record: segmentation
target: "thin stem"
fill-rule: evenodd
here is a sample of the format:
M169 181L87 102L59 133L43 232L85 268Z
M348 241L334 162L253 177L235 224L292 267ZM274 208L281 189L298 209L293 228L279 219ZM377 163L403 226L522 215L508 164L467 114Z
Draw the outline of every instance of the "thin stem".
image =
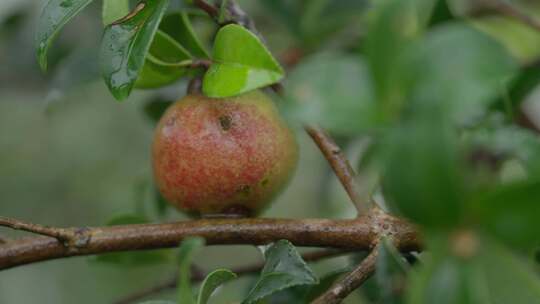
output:
M375 248L360 264L359 266L336 283L323 294L311 303L314 304L335 304L340 303L353 291L362 285L374 272L378 254L378 248Z
M356 180L357 176L346 157L340 148L325 130L318 126L305 126L306 131L319 148L339 179L357 210L359 214L365 214L372 206L373 208L372 200L368 198L362 198L360 190Z
M198 7L204 11L211 17L217 20L217 19L219 16L219 12L218 8L211 4L203 0L194 0L193 3L194 5Z
M263 245L283 239L287 239L297 246L322 247L362 250L367 250L371 248L381 232L377 227L385 226L395 232L394 237L400 243L395 246L404 251L417 250L421 244L414 226L403 220L389 216L375 216L370 214L351 220L246 218L240 219L207 219L157 224L140 224L120 226L80 228L65 228L69 235L82 236L74 238L75 244L67 246L61 241L47 237L37 237L14 240L0 246L0 270L37 262L73 256L81 256L113 252L176 247L185 238L191 236L204 237L208 245L237 244ZM48 228L55 232L60 228Z
M113 304L130 304L144 299L154 294L177 287L177 276L174 276L166 281L146 289L140 290L117 301ZM301 255L305 262L314 262L343 255L349 253L349 251L331 250L319 250L317 251L311 252ZM237 274L238 276L260 272L264 266L264 261L255 263L232 269L231 271ZM193 283L201 282L206 276L208 274L201 271L194 273L192 269L192 275L191 279Z

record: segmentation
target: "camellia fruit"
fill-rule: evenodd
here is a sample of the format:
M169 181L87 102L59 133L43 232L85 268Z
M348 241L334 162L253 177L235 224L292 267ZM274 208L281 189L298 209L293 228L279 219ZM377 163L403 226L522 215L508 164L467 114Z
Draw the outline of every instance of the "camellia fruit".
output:
M219 99L209 98L202 95L189 95L176 102L164 113L156 129L152 151L154 176L159 189L165 199L178 209L192 214L211 215L235 215L252 216L261 211L285 186L291 178L298 160L298 147L292 132L281 118L273 102L262 91L254 91L231 98Z

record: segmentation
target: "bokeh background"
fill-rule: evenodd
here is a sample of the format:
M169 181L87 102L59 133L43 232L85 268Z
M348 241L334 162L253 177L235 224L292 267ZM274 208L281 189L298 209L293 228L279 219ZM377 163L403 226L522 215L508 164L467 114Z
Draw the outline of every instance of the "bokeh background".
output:
M173 209L158 217L151 178L149 154L154 123L145 115L145 104L156 97L177 98L182 96L186 85L183 81L159 91L137 91L125 102L116 102L97 75L97 56L102 29L100 17L100 1L96 1L66 27L50 51L50 71L46 74L40 73L35 57L33 34L36 20L44 1L32 0L0 0L0 215L55 226L86 226L103 225L117 215L145 212L155 221L168 221L185 218ZM126 294L169 278L176 271L173 261L151 265L114 265L83 257L46 262L0 272L0 304L52 303L110 303ZM301 33L291 32L280 15L270 13L266 1L246 1L238 1L255 19L270 48L283 60L295 61L295 56L326 50L339 49L353 52L360 47L356 40L363 32L361 16L365 8L364 1L343 1L347 14L334 16L336 20L321 17L323 12L302 20ZM354 213L345 195L317 148L301 130L296 130L301 150L300 164L291 185L264 215L274 217L352 217ZM502 18L485 18L476 26L500 38L522 62L532 61L540 55L540 38L538 34L515 22ZM229 267L262 259L257 248L246 246L206 247L195 261L204 268ZM227 285L219 291L221 296L214 298L215 303L230 303L248 290L252 280L248 277ZM355 164L365 144L361 139L339 139ZM322 272L347 265L347 257L316 264L315 270ZM525 106L532 112L540 113L540 93L538 89L529 99ZM21 237L26 235L0 228L0 236ZM532 12L540 12L531 1L521 1ZM348 299L348 303L361 303L361 296L356 294ZM152 297L158 299L173 298L173 293L168 292ZM211 32L204 23L200 28L208 37ZM315 29L316 24L327 26L325 30Z

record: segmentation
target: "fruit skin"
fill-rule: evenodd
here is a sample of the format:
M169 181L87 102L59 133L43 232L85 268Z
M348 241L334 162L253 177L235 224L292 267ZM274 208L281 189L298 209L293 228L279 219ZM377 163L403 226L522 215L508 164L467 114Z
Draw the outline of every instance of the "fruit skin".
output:
M152 151L154 176L159 189L165 199L178 209L187 213L207 215L228 214L254 215L261 211L285 186L293 175L298 159L298 147L292 132L281 118L272 100L260 91L254 91L231 98L221 99L208 98L202 95L188 95L173 104L162 116L155 132Z

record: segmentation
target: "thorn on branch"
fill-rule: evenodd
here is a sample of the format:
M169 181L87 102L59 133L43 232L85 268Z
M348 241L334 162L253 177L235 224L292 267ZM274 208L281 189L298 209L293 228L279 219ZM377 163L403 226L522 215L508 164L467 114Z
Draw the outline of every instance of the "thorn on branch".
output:
M21 220L4 217L0 217L0 226L11 228L11 229L24 231L55 238L64 245L64 246L74 250L85 247L90 240L89 230L86 228L57 228L21 221Z
M359 265L359 266L340 280L335 283L324 293L312 302L311 304L335 304L340 303L353 291L359 287L374 273L378 254L378 248L375 248Z

